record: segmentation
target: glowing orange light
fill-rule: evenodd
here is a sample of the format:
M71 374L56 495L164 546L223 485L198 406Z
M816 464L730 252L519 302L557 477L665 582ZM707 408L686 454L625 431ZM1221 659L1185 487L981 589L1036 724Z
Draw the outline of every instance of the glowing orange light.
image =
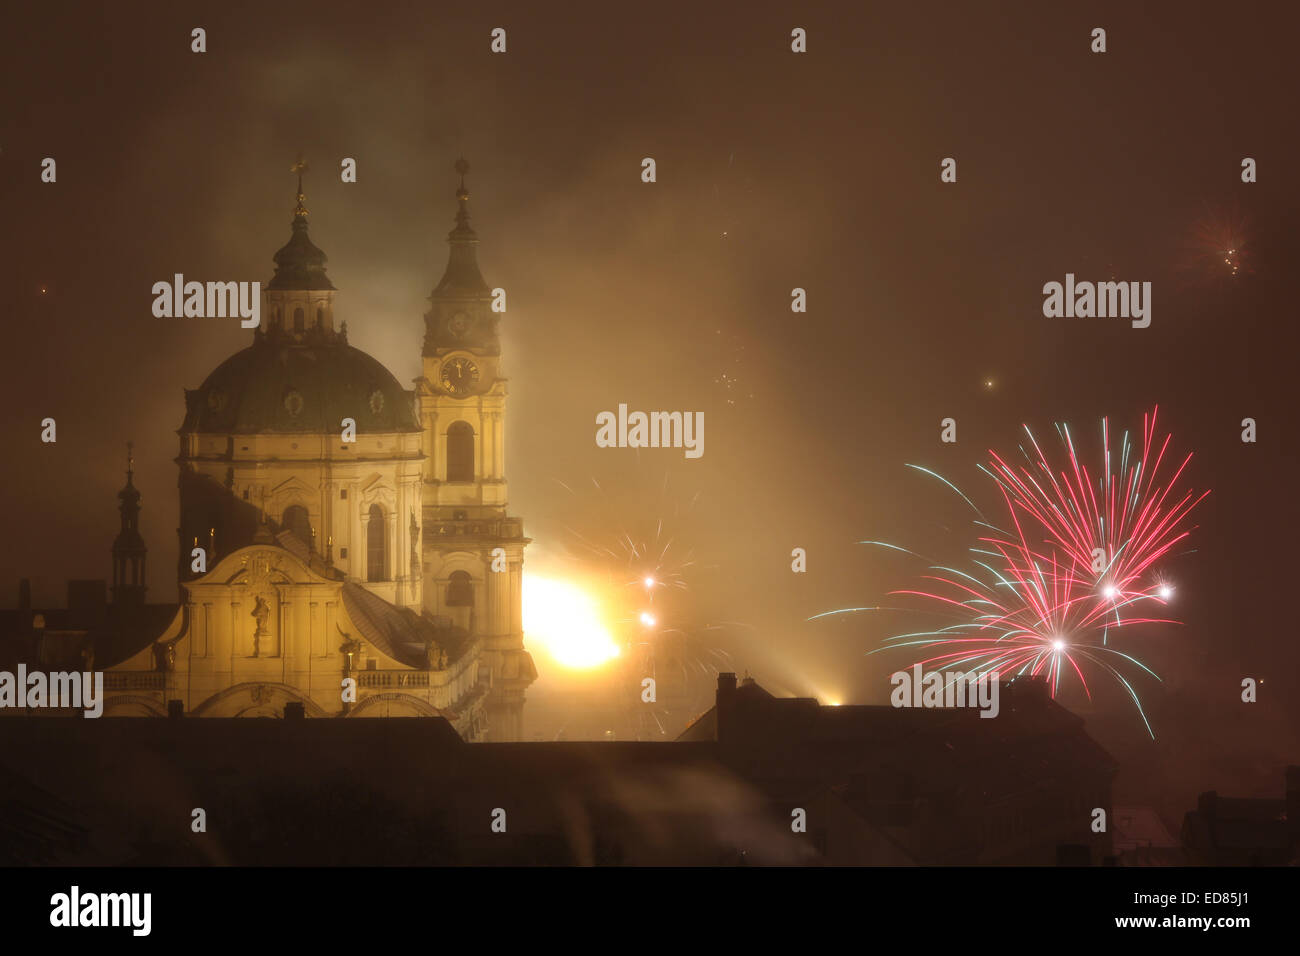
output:
M540 645L558 664L575 669L587 669L597 667L618 656L619 649L602 619L600 606L596 598L574 583L524 574L522 604L523 620L527 643L531 646Z

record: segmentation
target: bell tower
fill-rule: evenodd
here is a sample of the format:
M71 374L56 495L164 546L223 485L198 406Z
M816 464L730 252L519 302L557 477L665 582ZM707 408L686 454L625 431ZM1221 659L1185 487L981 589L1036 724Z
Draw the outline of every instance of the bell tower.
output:
M477 260L478 237L470 225L465 178L470 165L462 158L454 166L460 176L454 229L448 234L449 256L442 278L433 289L425 319L422 376L415 381L425 456L422 550L424 610L469 631L482 642L482 656L491 673L492 686L487 703L490 741L521 740L524 691L536 678L536 669L522 642L522 553L527 544L520 518L509 516L504 462L507 383L500 370L499 313L493 310L494 295L481 274Z
M469 224L468 193L463 179L470 167L462 158L454 166L462 179L456 193L458 205L454 228L448 236L449 256L445 271L430 297L431 306L424 318L423 377L418 381L422 410L436 416L435 433L427 434L426 482L458 486L446 489L445 504L466 507L504 508L508 497L504 472L504 420L506 380L500 376L500 345L498 329L500 314L492 310L493 296L477 264L478 236ZM450 428L459 420L472 426L472 432Z

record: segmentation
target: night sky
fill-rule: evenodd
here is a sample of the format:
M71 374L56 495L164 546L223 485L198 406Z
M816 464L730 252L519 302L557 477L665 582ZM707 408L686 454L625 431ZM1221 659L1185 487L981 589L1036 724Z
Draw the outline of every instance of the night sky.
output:
M1188 552L1166 563L1184 626L1152 629L1134 644L1167 682L1151 699L1168 736L1186 711L1238 714L1235 734L1271 755L1294 747L1300 716L1295 615L1295 373L1297 173L1295 26L1280 4L897 5L581 5L496 4L482 12L448 5L321 3L285 10L215 4L14 11L0 43L5 108L0 116L0 312L5 318L3 444L7 454L2 593L31 577L37 603L62 603L65 578L107 577L127 440L134 440L153 601L175 600L176 457L186 389L252 339L236 320L154 318L150 286L179 272L192 279L267 281L290 228L296 155L305 156L312 240L324 250L352 344L378 357L405 386L418 374L426 298L442 272L455 209L453 161L464 154L483 274L510 297L502 325L511 511L525 518L530 569L561 559L574 534L653 536L659 519L693 561L682 617L752 625L723 631L732 659L777 691L884 703L887 674L908 660L863 654L893 630L878 616L805 621L828 608L875 604L913 580L916 566L856 543L876 538L939 554L967 543L954 496L905 465L937 469L988 504L995 492L975 470L991 447L1013 453L1025 422L1044 435L1063 419L1095 450L1101 416L1134 430L1155 403L1179 454L1195 453L1183 485L1213 492L1195 514ZM705 456L595 447L594 416L623 402L633 409L705 411ZM1152 326L1113 319L1045 319L1041 287L1066 275L1153 282ZM1242 270L1230 277L1214 253L1218 236L1242 241ZM1264 678L1258 710L1240 719L1239 681ZM939 443L939 420L957 418L958 443ZM808 549L808 574L790 573L791 548ZM40 443L40 419L58 420L58 444ZM341 158L357 158L358 183L339 182ZM790 30L807 29L809 53L790 53ZM491 54L489 31L508 30L508 53ZM791 288L807 289L808 313L791 314ZM1090 53L1090 30L1107 29L1108 53ZM206 28L208 53L190 53L192 27ZM941 184L939 162L957 159L958 183ZM1257 419L1259 443L1242 444L1240 421ZM57 159L57 184L39 181L43 157ZM1245 156L1258 160L1258 183L1240 182ZM645 156L656 158L658 182L640 182Z

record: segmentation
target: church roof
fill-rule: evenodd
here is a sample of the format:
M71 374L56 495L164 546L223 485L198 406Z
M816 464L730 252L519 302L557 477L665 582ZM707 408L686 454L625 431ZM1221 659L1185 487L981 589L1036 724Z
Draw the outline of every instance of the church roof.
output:
M292 347L268 337L262 337L215 368L199 389L186 392L187 410L182 432L241 434L266 433L340 433L342 418L353 418L358 433L419 432L413 406L413 397L378 360L357 349L339 342Z
M480 271L474 250L477 239L469 240L450 238L451 248L446 269L442 278L433 293L433 297L450 299L463 298L473 298L490 295L490 290Z
M439 627L432 621L411 610L398 607L353 582L347 582L342 586L343 601L346 611L365 639L386 655L408 666L423 669L427 668L426 643L434 644L446 654L449 661L457 660L468 641L468 634L463 629L449 626Z
M97 670L105 670L125 661L155 642L173 622L179 609L178 604L148 604L130 605L107 604L95 609L76 608L10 609L0 610L0 669L8 668L20 661L51 670L81 670L84 664L80 654L83 647L94 647L94 665ZM44 621L44 646L40 648L34 640L33 619L38 616Z

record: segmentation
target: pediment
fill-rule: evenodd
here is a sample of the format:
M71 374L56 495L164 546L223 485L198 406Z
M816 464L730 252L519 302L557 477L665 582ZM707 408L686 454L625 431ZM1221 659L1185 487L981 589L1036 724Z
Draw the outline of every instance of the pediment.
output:
M338 585L338 582L317 574L291 552L281 547L256 544L238 550L224 557L207 574L184 584L187 589L201 589L205 587L281 586L309 584Z

